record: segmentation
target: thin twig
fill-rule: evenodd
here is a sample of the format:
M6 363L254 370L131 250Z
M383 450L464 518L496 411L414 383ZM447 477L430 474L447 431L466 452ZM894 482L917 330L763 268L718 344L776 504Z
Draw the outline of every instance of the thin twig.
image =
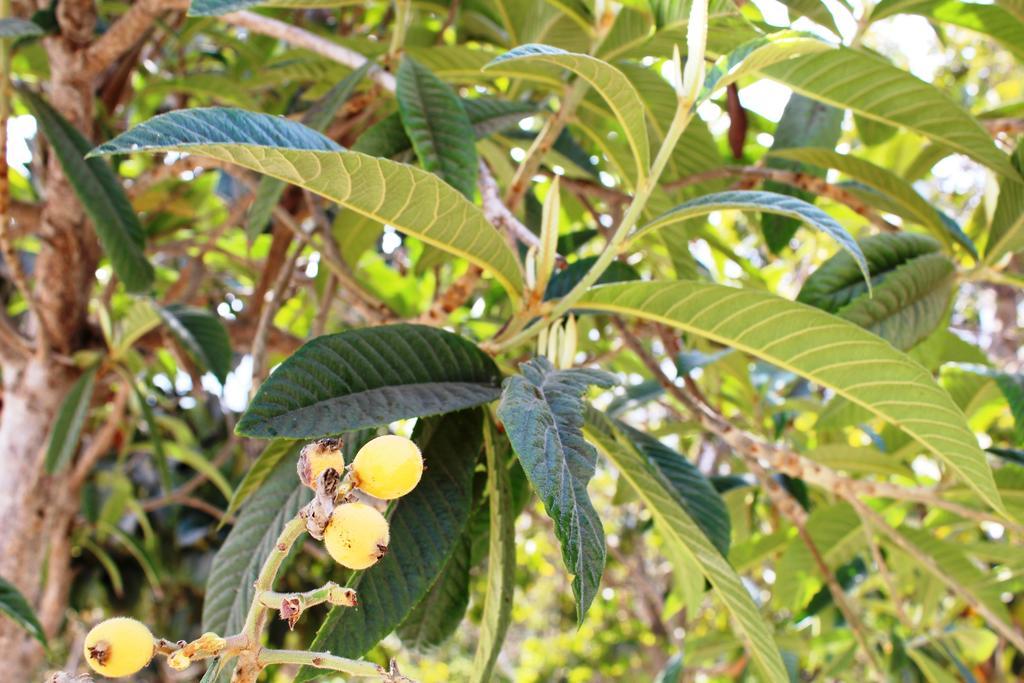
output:
M485 160L481 158L479 162L479 185L483 211L488 220L496 227L503 230L513 242L518 241L529 247L533 246L540 247L540 238L523 224L506 205L502 202L498 185Z
M251 389L254 393L262 379L266 360L267 342L269 331L274 317L283 300L286 291L294 275L296 263L303 249L302 245L298 244L282 266L274 285L263 303L253 340L251 348L252 362Z
M221 15L220 20L256 33L273 37L297 47L311 51L353 69L359 68L369 60L359 53L335 43L303 29L271 18L245 11ZM396 91L396 81L392 74L376 66L370 71L369 76L372 80L385 90L392 93Z
M87 446L83 451L68 481L69 490L76 490L84 483L95 463L111 449L122 426L131 390L127 385L120 385L112 402L110 410L104 423Z

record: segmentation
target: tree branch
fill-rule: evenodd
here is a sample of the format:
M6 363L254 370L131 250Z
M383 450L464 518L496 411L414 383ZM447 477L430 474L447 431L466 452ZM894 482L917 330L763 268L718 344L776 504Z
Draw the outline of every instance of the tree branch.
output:
M222 21L256 33L276 38L297 47L306 49L353 69L359 68L369 60L359 53L298 27L264 16L245 11L226 14L220 17ZM395 93L396 85L394 75L376 66L370 72L369 76L375 83L388 92Z
M83 451L69 479L68 487L72 490L76 490L82 485L97 461L111 449L121 428L121 424L125 416L127 405L131 390L127 385L121 385L118 390L111 404L111 408L103 425L95 434L92 440Z
M128 10L117 19L111 27L86 50L84 63L87 77L95 77L133 47L149 30L158 16L167 11L183 11L188 9L190 0L137 0Z

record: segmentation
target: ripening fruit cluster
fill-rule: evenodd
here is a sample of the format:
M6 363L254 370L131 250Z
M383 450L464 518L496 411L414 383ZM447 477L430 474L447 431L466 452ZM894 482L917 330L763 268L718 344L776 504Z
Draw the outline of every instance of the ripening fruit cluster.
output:
M398 498L412 491L419 482L423 471L423 460L420 450L411 440L395 435L386 435L371 440L360 449L353 460L350 470L351 481L355 487L376 498L387 500ZM386 552L390 539L389 526L385 517L373 506L360 502L348 502L335 507L324 531L324 541L327 551L336 562L351 569L360 570L374 565Z
M97 673L105 677L114 678L129 676L139 671L149 663L155 652L155 640L149 629L143 624L133 619L125 617L118 617L101 622L91 629L85 639L83 649L85 658L89 666Z

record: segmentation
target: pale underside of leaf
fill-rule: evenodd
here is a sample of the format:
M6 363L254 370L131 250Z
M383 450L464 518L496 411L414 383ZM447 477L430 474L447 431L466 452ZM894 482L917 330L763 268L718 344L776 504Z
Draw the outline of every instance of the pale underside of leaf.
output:
M557 48L541 45L523 45L512 50L489 63L485 68L516 62L533 62L550 64L568 69L584 80L602 95L622 127L634 156L637 168L637 179L645 178L650 162L650 152L643 103L636 90L624 74L615 67L592 56L566 52Z
M621 475L627 479L643 500L665 538L692 556L732 616L737 629L749 645L749 652L765 680L772 681L788 680L780 654L767 622L761 614L735 571L707 538L689 514L671 487L650 463L623 439L616 437L616 432L607 420L597 422L588 420L585 433L616 466Z
M578 302L588 308L654 320L739 350L801 376L860 405L879 418L898 426L954 471L993 509L1006 513L985 456L968 427L964 415L924 368L878 337L837 316L763 292L692 282L646 282L608 285L592 289Z
M852 256L857 263L865 280L870 283L870 275L867 262L857 242L843 227L824 211L798 198L765 191L727 191L703 196L680 205L638 229L631 239L636 239L652 231L696 217L710 214L716 211L732 209L756 211L786 216L802 221L824 232L837 241L844 250Z
M185 152L221 160L298 185L371 219L392 226L490 271L516 302L524 286L516 256L480 210L454 189L432 174L412 166L341 149L331 140L300 124L278 117L226 109L198 109L173 112L158 116L96 148L92 154L168 151Z

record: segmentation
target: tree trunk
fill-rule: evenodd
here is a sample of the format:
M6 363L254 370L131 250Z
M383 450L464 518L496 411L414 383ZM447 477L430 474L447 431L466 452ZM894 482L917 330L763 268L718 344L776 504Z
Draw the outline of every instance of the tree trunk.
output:
M42 463L49 433L59 408L78 373L44 354L37 354L22 365L3 367L3 406L0 415L0 525L0 574L19 588L37 610L51 636L59 630L66 605L67 585L68 550L67 537L78 506L78 491L71 491L62 477L47 477ZM42 173L44 206L38 228L42 243L35 263L33 292L50 348L66 355L82 346L89 298L95 283L95 272L100 253L96 237L54 155L50 154L44 166L36 159L36 171ZM50 63L49 102L91 140L93 127L93 85L84 68L84 47L93 37L96 12L92 0L66 0L56 7L62 34L44 39ZM36 680L43 653L41 647L8 619L0 619L0 650L5 656L5 674L8 680ZM43 344L37 328L35 345Z
M33 359L21 368L5 367L3 372L4 390L3 412L0 416L0 488L4 493L0 498L0 575L12 583L35 605L41 594L43 570L49 538L54 529L67 530L74 508L68 494L61 490L61 477L46 477L42 465L49 431L61 402L73 379L66 369L50 362ZM31 680L43 653L40 645L8 619L0 619L0 650L5 656L5 668L11 680ZM56 567L50 567L51 572L63 573Z

